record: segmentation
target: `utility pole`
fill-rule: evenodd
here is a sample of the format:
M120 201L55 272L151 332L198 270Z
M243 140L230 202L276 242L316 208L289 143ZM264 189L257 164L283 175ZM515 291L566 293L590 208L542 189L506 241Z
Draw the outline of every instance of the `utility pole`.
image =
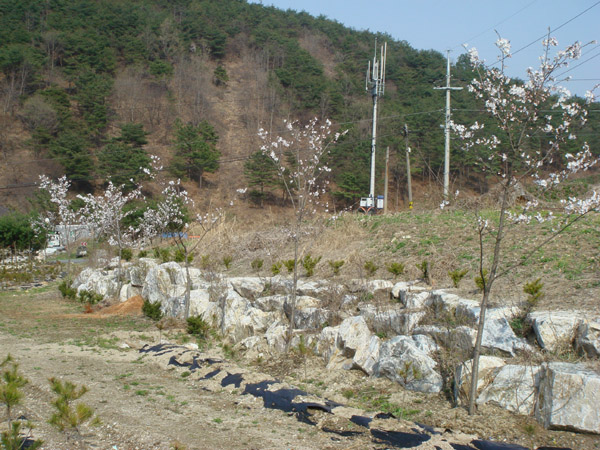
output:
M365 83L365 89L371 92L373 103L372 136L371 149L371 162L370 185L369 197L366 199L362 198L360 203L361 207L368 211L372 208L376 210L378 205L377 205L375 193L375 169L377 118L377 102L379 96L383 96L385 88L385 69L387 49L387 43L383 44L380 49L380 56L378 60L377 55L377 40L375 40L375 53L373 58L372 67L370 60L368 66Z
M408 196L409 204L409 210L413 210L412 186L411 179L410 150L408 138L409 133L407 123L404 126L404 131L406 147L406 159L407 181Z
M444 177L443 196L444 200L449 200L449 181L450 159L450 123L451 119L450 96L450 91L455 90L462 90L462 87L450 87L450 81L451 77L450 70L450 55L449 57L450 50L447 50L447 64L446 87L434 87L433 89L446 91L446 96L445 127L445 146L444 169Z
M388 210L388 186L389 180L388 182L389 172L389 147L388 145L386 149L385 166L385 171L384 192L384 215L387 214Z

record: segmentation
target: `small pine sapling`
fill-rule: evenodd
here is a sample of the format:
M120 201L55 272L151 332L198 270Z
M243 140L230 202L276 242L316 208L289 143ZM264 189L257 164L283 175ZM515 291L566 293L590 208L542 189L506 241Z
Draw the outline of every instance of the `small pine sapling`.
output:
M322 257L320 256L313 258L310 254L306 254L304 258L302 260L302 265L304 268L306 272L306 277L310 277L314 275L314 270L320 261Z
M449 277L451 278L452 282L454 288L458 288L459 286L460 281L467 275L468 271L468 269L462 269L464 270L456 269L455 270L449 271L448 272Z
M392 274L395 280L399 275L400 275L404 273L405 269L405 265L403 263L397 262L392 262L386 265L386 267L388 272Z
M329 260L328 263L333 272L334 277L335 276L339 275L340 270L345 263L345 261L343 260L338 260L332 261L334 260Z
M416 266L421 272L423 282L424 280L427 284L431 285L432 284L431 275L431 265L427 260L423 260L421 263L416 265Z
M529 311L535 307L544 296L544 294L542 291L543 287L543 283L541 283L541 277L531 282L525 284L523 288L524 293L528 294L527 303L527 308Z
M283 264L286 268L289 274L294 272L295 261L294 259L291 259L283 261Z
M75 401L80 399L89 390L84 385L79 388L74 384L68 381L62 381L53 377L49 379L52 391L57 395L56 400L52 403L56 411L51 417L49 423L55 426L61 431L68 431L75 432L78 436L80 433L80 426L92 419L94 414L92 409L87 405L83 403L74 404Z
M222 259L223 264L226 270L229 270L231 266L233 260L232 256L228 255L224 255Z
M273 263L271 267L271 272L273 276L279 275L283 266L283 263L279 261L274 263Z
M13 357L9 354L0 365L3 369L1 373L0 384L0 403L4 404L6 411L8 430L1 433L1 443L3 449L12 450L19 450L23 448L36 449L41 446L42 441L30 439L31 433L33 426L30 422L25 423L29 431L24 437L21 433L23 424L18 421L12 421L12 412L14 407L20 404L23 397L22 389L29 381L19 373L18 366Z
M376 273L379 268L373 261L369 260L365 262L363 268L364 266L365 272L366 270L367 277L371 277Z
M481 273L474 277L474 281L477 287L480 292L484 292L485 287L488 282L487 277L488 279L488 270L484 268L485 269L482 269Z
M257 258L251 261L251 268L257 273L259 273L263 266L264 262L262 259L258 258Z

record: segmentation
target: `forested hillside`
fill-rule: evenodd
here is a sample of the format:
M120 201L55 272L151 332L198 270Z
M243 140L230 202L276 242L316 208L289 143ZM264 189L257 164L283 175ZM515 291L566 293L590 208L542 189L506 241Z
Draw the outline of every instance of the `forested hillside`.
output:
M443 161L443 119L444 93L432 88L445 82L445 57L437 52L413 49L407 41L397 41L388 36L353 30L327 18L269 8L237 0L0 0L0 204L24 209L39 174L67 175L80 191L92 191L109 180L127 184L140 181L153 153L163 157L165 174L193 182L202 196L225 199L236 189L251 185L250 201L276 201L282 196L277 184L268 178L269 171L261 166L256 133L261 126L275 134L283 128L283 119L331 118L336 129L349 129L345 137L331 149L332 193L338 205L349 205L368 192L370 148L371 98L363 86L367 62L373 55L375 39L388 42L387 85L380 107L378 148L381 155L388 145L391 151L391 201L398 206L403 205L405 125L409 128L413 175L436 186ZM452 162L454 185L486 190L485 179L466 154L455 149ZM465 90L453 94L454 117L458 122L483 121L476 103ZM473 75L464 56L453 68L453 84L465 86ZM600 115L592 114L584 134L588 141L598 141ZM383 157L378 156L378 173L382 173ZM378 179L378 192L382 192L382 176ZM257 170L266 175L256 178Z

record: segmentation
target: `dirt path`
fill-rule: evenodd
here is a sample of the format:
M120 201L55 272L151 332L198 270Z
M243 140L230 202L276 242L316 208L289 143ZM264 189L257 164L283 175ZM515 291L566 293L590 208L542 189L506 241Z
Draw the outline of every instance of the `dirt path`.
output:
M412 419L440 427L421 444L391 447L383 440L391 435L413 437L424 431L413 422L374 419L367 430L351 414L364 414L350 407L348 415L311 412L314 425L303 422L296 412L267 408L267 400L254 395L241 395L249 384L277 378L298 383L286 375L290 371L273 361L256 366L246 366L224 361L219 374L209 366L191 370L170 363L172 356L158 347L153 351L139 351L144 346L158 343L158 330L148 321L134 316L86 315L81 313L81 305L67 302L57 297L54 290L43 290L36 293L0 293L0 360L9 352L19 361L21 370L31 382L23 389L26 395L15 414L35 423L34 438L45 440L44 449L232 449L358 449L408 448L429 449L474 448L469 446L451 448L449 443L469 444L474 437L443 430L447 428L461 429L497 440L516 442L517 434L503 434L503 429L518 431L520 417L493 409L476 418L465 418L462 409L445 406L439 396L416 398L413 403L428 412ZM98 426L83 426L79 439L69 438L47 423L53 411L51 403L54 398L48 382L48 377L59 377L90 389L82 400L94 409L102 423ZM338 393L371 382L383 392L385 381L364 379L353 373L329 373L315 363L310 368L323 397L345 404L349 402ZM580 450L600 449L597 437L539 430L536 441ZM222 359L222 349L214 347L201 355ZM6 425L4 414L0 411L0 428ZM176 340L183 338L172 332L169 339ZM244 377L241 385L235 383L235 377ZM182 362L188 356L179 352ZM224 384L227 375L233 382Z
M36 344L33 340L16 338L2 333L0 339L2 353L11 353L20 363L21 369L30 380L20 415L24 415L36 424L35 437L45 440L45 449L97 448L102 449L169 449L179 443L189 449L313 449L360 448L349 443L333 442L331 436L316 429L299 423L294 417L275 410L250 408L240 405L240 395L224 390L218 393L205 391L193 381L182 378L178 372L165 372L150 360L145 361L135 349L124 350L87 348L62 343ZM51 376L58 376L79 385L86 385L90 391L81 399L93 408L103 422L99 427L83 427L83 442L67 441L62 433L57 432L46 423L52 413L51 402L54 396L46 379Z

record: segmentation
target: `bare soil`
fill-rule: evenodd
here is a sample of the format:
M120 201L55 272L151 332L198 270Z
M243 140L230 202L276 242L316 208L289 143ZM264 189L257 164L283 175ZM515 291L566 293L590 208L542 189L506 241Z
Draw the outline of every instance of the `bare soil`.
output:
M34 421L33 437L45 440L44 449L170 449L352 449L389 448L383 443L378 444L357 432L356 425L325 415L319 418L317 426L299 422L294 414L266 408L232 388L219 388L202 382L182 369L166 368L137 350L141 345L158 343L159 333L152 323L134 314L140 311L137 299L91 314L82 314L82 305L61 300L53 287L21 293L0 293L0 358L10 353L18 360L22 371L31 382L24 388L26 396L15 415ZM227 358L247 373L263 373L311 393L362 410L384 410L392 405L401 407L410 421L456 431L456 442L468 443L474 437L522 444L529 448L545 445L583 450L600 449L599 436L544 430L530 418L514 415L493 406L482 407L477 416L469 417L462 408L456 408L442 395L425 395L405 391L387 380L370 379L355 371L327 371L319 359L310 357L306 362L298 354L276 361L248 361L219 347L218 342L209 342L201 349L214 357ZM47 423L52 411L53 396L47 379L52 376L87 386L90 391L81 399L94 409L101 422L98 426L83 425L79 433L61 433ZM182 343L189 339L179 328L163 332L170 341ZM400 426L410 426L410 422L393 420ZM418 448L435 448L431 442ZM336 433L323 430L334 429Z

